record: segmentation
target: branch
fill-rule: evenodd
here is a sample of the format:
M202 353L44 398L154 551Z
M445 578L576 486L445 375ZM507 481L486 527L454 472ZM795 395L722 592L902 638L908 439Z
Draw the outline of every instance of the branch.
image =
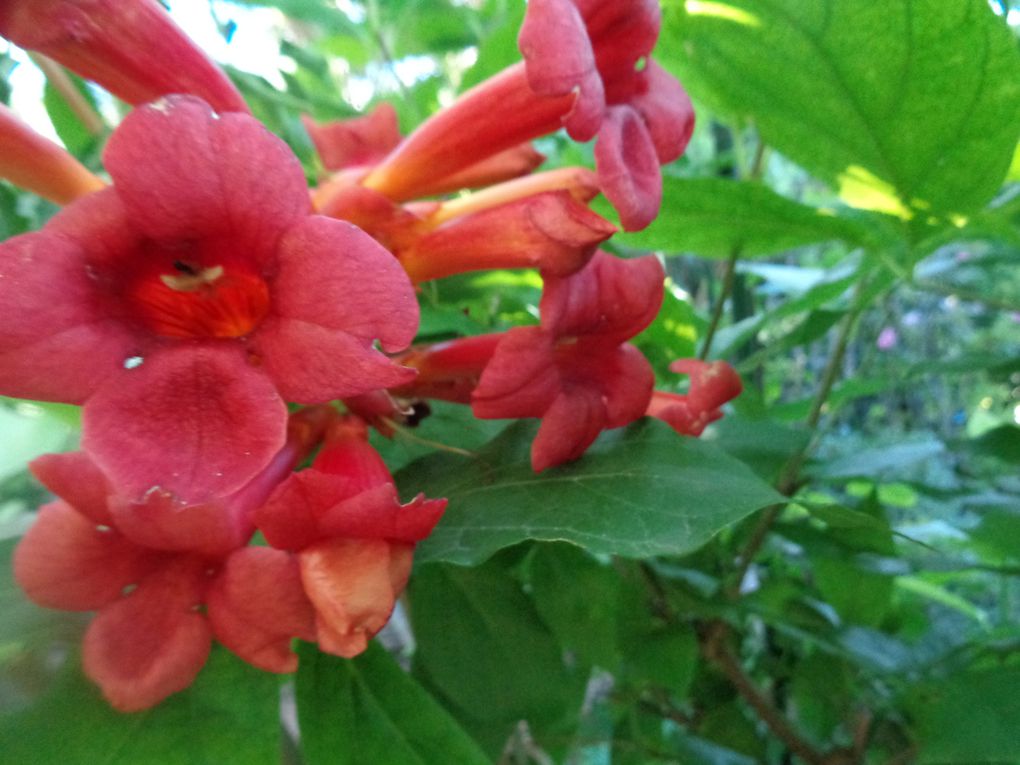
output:
M816 749L810 742L806 741L785 717L753 682L743 669L728 644L730 630L723 622L712 622L701 643L703 655L718 667L742 697L771 731L796 756L811 765L832 765L829 755Z
M867 278L862 277L856 287L851 310L842 320L833 350L823 371L819 387L813 400L806 422L810 430L817 431L824 407L839 375L849 342L866 305L865 301ZM760 550L785 505L777 503L764 510L738 558L737 569L726 591L731 598L739 596L739 589L754 558ZM816 438L808 444L787 462L776 483L777 491L790 497L798 487L800 470L816 445Z

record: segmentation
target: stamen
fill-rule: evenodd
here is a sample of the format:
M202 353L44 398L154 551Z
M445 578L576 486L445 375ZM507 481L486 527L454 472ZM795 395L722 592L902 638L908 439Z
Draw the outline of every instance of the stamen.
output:
M199 271L192 266L181 261L174 261L173 267L182 273L179 275L162 274L159 279L170 289L182 292L193 292L213 284L224 275L224 267L219 265L204 269Z

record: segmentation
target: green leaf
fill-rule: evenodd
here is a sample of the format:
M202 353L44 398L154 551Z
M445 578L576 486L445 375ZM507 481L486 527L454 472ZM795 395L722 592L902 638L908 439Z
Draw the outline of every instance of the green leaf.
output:
M398 485L407 496L419 491L451 500L445 516L430 537L419 545L416 556L420 561L439 560L467 564L479 563L501 548L529 539L572 542L597 553L637 558L691 552L722 529L764 506L784 499L740 462L714 447L696 439L680 437L665 424L651 419L603 435L581 460L536 475L530 470L529 449L536 428L531 422L515 422L473 459L440 453L417 461L397 473Z
M479 747L423 688L400 667L381 645L373 641L366 652L352 661L326 655L307 643L300 647L300 667L296 681L303 761L308 765L428 765L439 762L453 762L465 765L486 765L489 761Z
M808 445L810 438L809 432L798 430L769 419L746 416L736 413L725 417L715 425L711 441L752 468L757 474L770 483L774 483L785 466L793 456L802 452Z
M70 153L80 157L89 153L94 149L99 139L86 126L68 104L63 95L47 80L44 89L43 103L58 136ZM67 71L69 80L88 104L95 108L95 100L82 79Z
M1020 510L1008 507L992 508L983 509L979 524L968 532L970 536L986 554L994 559L1020 559Z
M992 669L970 671L926 687L915 696L912 711L918 723L918 732L921 743L918 752L921 763L967 763L1016 762L1020 757L1020 693L1020 666L1004 666Z
M24 651L45 646L54 639L78 640L83 629L83 615L42 608L29 601L13 578L12 558L18 539L0 540L0 631L0 665L9 656L15 656Z
M764 141L839 189L845 200L858 207L886 212L906 218L919 214L965 213L978 209L993 197L1006 175L1020 131L1020 62L1015 39L1002 19L996 17L985 0L786 0L670 0L659 51L693 94L721 112L754 120Z
M661 213L653 225L643 232L618 235L619 243L633 247L660 250L667 253L690 252L709 257L726 258L738 249L743 257L762 256L810 244L834 240L858 242L866 236L868 230L853 221L840 217L830 210L824 211L803 205L781 196L762 184L713 178L687 178L665 177Z
M890 608L894 584L894 578L864 570L852 561L818 557L812 561L815 584L825 600L834 607L844 621L877 627Z
M68 667L54 687L38 704L0 719L0 747L5 763L61 763L67 765L190 765L205 763L220 765L274 765L279 762L279 690L277 678L244 663L224 649L216 648L193 685L150 710L131 714L116 713L103 699L96 688L84 677L76 663Z
M598 561L575 546L566 544L536 545L528 558L529 592L541 617L554 633L563 647L574 652L583 663L611 670L615 668L619 660L617 633L621 591L620 577L614 568Z
M287 17L303 21L319 24L326 30L333 32L341 32L351 34L357 34L358 28L345 13L336 8L334 4L325 0L228 0L234 4L244 6L277 8Z
M889 479L906 473L917 464L936 458L945 453L945 444L932 438L921 440L908 441L863 450L826 462L811 469L812 477L823 479L862 477L873 479Z
M693 628L689 625L673 625L636 636L628 643L621 673L621 681L631 684L647 684L666 689L677 698L687 697L698 666L699 652L698 642Z
M455 708L461 720L499 726L504 740L519 719L527 719L534 729L553 723L579 709L586 676L573 672L564 664L563 651L518 583L495 563L472 569L448 565L427 565L417 570L409 586L410 615L418 647L414 659L414 670L426 678Z
M1020 426L1006 424L992 429L965 444L965 448L972 453L983 456L996 458L1005 462L1020 464Z

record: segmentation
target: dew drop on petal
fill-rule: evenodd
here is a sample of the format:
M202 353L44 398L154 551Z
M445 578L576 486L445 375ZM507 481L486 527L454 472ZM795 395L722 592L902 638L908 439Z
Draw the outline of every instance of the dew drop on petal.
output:
M142 365L144 359L140 356L131 356L126 359L123 363L124 368L129 370L134 369Z

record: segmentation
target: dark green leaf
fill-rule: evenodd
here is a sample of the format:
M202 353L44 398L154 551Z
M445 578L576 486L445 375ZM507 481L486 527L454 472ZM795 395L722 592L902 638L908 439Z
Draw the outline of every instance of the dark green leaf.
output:
M630 427L605 433L582 459L536 476L530 469L529 448L536 429L532 423L516 422L472 459L445 453L417 460L397 474L398 484L405 493L424 491L428 496L449 497L450 505L438 528L418 547L418 560L443 560L467 564L481 562L499 549L529 539L573 542L596 553L638 557L686 553L699 547L722 529L763 506L783 499L744 465L718 449L696 439L679 437L663 423L647 419Z
M380 644L373 642L365 653L353 660L346 660L324 654L306 643L300 647L300 667L297 677L297 698L303 759L306 765L429 765L440 762L486 765L489 761L476 744L425 690L399 666Z
M1016 464L1020 464L1020 427L1013 425L1002 425L987 432L967 443L966 448L973 453L983 456L994 457L1005 462Z

